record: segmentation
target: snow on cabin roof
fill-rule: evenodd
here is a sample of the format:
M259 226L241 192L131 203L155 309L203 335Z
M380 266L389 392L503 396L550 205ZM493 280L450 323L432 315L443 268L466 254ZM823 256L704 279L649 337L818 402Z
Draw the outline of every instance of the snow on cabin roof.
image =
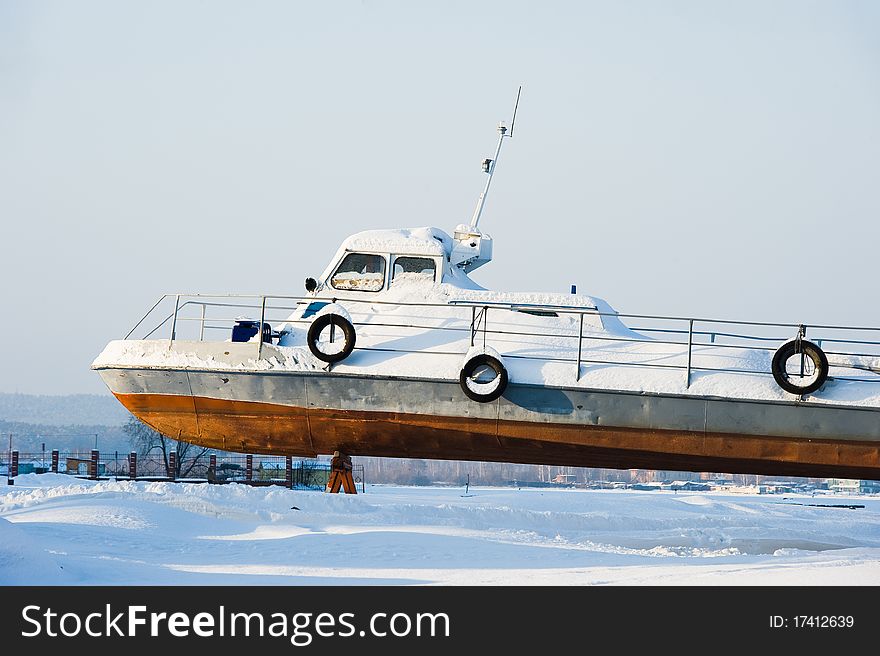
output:
M441 229L430 227L420 227L422 228L371 230L357 233L347 238L342 245L342 249L350 251L387 252L394 253L433 256L442 256L447 255L451 247L451 237Z

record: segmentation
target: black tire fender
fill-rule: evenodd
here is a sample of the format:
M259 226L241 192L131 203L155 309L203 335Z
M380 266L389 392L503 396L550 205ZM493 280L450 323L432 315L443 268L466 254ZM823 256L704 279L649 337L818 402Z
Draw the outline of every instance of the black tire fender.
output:
M484 352L470 358L461 369L459 381L463 391L468 398L478 402L485 403L493 401L500 397L505 391L509 381L508 373L502 362L497 358ZM496 377L489 383L482 384L474 382L472 377L479 367L487 366L495 372ZM481 386L490 387L482 392Z
M826 356L820 347L813 343L802 339L800 340L795 339L785 343L775 353L772 360L771 369L774 379L782 389L793 394L809 394L819 389L826 381L829 371L829 364ZM789 358L798 353L803 353L804 357L810 360L816 368L817 376L811 383L802 386L796 384L788 377L785 367Z
M330 312L318 316L311 324L308 330L307 341L310 352L318 359L328 363L340 362L349 356L355 347L356 339L355 328L347 318L339 314ZM320 335L324 329L331 325L341 329L344 339L344 346L339 352L327 353L321 350L318 345Z

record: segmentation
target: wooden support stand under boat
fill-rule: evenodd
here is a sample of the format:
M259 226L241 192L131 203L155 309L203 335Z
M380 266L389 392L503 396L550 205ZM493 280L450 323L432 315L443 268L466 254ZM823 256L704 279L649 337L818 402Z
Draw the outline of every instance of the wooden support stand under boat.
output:
M338 493L341 487L346 494L357 494L352 472L353 468L351 456L335 451L331 463L331 471L325 491L331 493Z

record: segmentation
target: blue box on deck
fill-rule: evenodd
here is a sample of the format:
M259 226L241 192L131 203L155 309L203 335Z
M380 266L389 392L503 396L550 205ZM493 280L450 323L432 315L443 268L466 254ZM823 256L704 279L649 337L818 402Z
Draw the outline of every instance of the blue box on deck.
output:
M260 322L255 320L237 320L232 329L232 342L249 342L259 331L259 326ZM271 326L267 323L263 323L262 330L262 342L272 343L272 333Z

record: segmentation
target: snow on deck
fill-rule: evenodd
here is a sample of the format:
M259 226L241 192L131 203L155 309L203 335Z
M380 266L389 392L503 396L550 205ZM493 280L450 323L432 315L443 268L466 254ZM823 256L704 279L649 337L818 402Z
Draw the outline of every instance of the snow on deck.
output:
M61 474L20 475L13 488L0 485L0 583L119 585L158 584L379 584L514 585L533 584L880 585L880 497L750 495L618 490L471 488L467 497L462 488L368 486L366 495L344 496L248 486L75 480ZM867 506L856 510L805 505L847 503Z
M693 369L688 387L685 369L688 361L687 345L663 343L630 330L615 316L585 315L580 372L576 367L580 314L560 310L555 318L491 307L480 328L487 327L485 343L502 354L511 382L562 387L792 402L796 397L782 390L769 374L773 350L759 351L703 343L693 346L691 361ZM497 292L463 289L454 285L403 280L392 285L390 291L374 297L384 303L358 303L340 300L356 325L357 345L352 355L332 368L335 372L365 376L431 378L456 382L470 346L472 307L451 305L454 301L531 306L567 306L571 308L596 308L603 313L613 313L613 308L599 298L561 294ZM326 367L308 351L305 334L312 319L297 320L301 311L275 327L287 331L277 346L262 349L264 358L257 360L255 347L245 359L237 361L195 353L193 343L177 342L172 350L167 340L111 342L92 366L127 366L266 371L313 371ZM832 377L819 391L806 397L806 402L880 407L880 375L836 366L855 359L838 355L829 357ZM879 358L867 358L860 364L880 368ZM481 330L474 340L482 346L484 337ZM864 380L834 380L857 375Z

